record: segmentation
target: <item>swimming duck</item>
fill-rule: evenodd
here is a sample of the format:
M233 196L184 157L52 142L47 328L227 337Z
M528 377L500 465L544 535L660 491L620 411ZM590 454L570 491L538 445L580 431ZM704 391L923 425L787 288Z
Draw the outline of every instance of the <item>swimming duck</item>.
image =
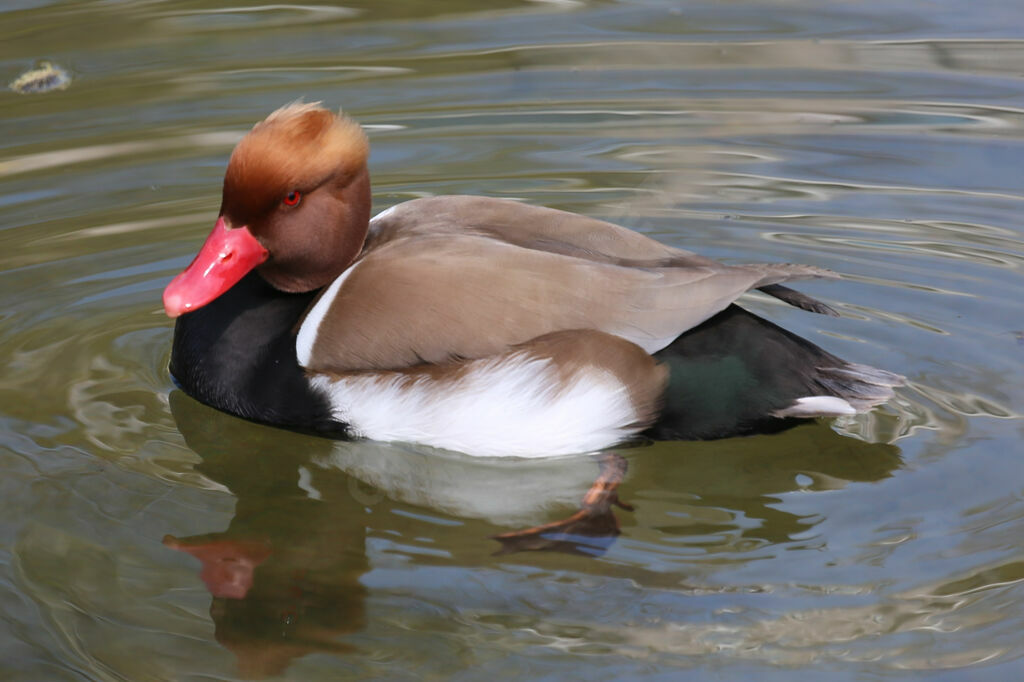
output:
M247 419L340 437L413 442L485 456L544 456L599 450L639 435L661 438L713 438L782 428L797 419L855 414L889 399L901 376L846 362L732 303L753 288L815 313L836 314L829 307L784 285L793 280L836 275L812 266L788 264L725 265L601 220L509 200L468 196L440 196L406 201L371 217L368 139L356 121L311 103L293 103L275 111L246 134L230 155L217 222L194 260L163 292L165 312L176 320L170 367L175 382L198 401Z

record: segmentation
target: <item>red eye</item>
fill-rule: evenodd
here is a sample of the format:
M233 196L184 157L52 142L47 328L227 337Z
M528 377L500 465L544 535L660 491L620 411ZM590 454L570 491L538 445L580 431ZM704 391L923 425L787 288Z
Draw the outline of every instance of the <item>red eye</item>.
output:
M286 206L293 207L299 204L303 195L297 190L292 190L287 194L283 200L283 202Z

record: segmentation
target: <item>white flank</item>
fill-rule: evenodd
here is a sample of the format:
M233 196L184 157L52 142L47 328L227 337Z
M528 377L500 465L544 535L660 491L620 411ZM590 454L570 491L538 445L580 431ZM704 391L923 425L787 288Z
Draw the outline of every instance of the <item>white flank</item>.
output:
M335 418L349 424L357 436L375 440L414 442L478 456L534 458L593 451L608 447L638 431L636 414L624 385L607 372L591 367L581 368L564 386L553 363L521 352L490 359L472 361L457 380L421 377L413 381L395 375L367 374L334 379L321 375L310 380L314 388L328 395Z
M308 367L312 356L312 352L318 333L320 325L334 300L342 284L357 266L351 266L335 279L308 313L301 326L296 338L296 353L299 366Z
M775 413L777 417L799 417L803 418L818 417L836 417L856 414L857 410L848 402L844 399L832 396L809 396L797 399L793 404Z

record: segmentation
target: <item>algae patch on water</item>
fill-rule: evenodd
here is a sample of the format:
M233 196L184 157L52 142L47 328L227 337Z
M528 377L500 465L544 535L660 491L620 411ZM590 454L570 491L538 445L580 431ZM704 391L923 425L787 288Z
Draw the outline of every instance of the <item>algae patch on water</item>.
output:
M9 84L10 89L21 94L40 93L64 89L69 86L71 79L67 72L61 68L49 62L41 62L38 66L24 73Z

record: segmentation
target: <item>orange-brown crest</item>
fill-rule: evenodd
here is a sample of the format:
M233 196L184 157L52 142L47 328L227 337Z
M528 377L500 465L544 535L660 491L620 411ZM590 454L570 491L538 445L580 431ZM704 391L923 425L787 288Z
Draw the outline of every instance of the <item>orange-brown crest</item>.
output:
M272 210L289 191L296 190L308 192L333 176L354 174L365 167L369 151L367 138L358 123L342 115L336 114L314 103L299 103L287 105L275 111L255 126L236 146L231 156L225 177L222 212L228 213L237 220L247 222Z

